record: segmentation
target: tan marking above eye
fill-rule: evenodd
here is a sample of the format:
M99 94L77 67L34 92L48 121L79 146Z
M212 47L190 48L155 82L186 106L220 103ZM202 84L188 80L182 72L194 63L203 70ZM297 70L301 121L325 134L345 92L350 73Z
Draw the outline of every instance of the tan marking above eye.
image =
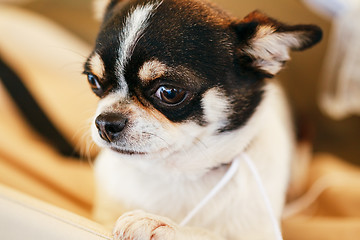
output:
M104 69L104 64L99 54L97 53L96 53L90 58L89 63L89 64L94 75L95 75L100 79L104 77L105 67Z
M162 63L157 60L150 60L152 61L145 62L141 68L140 69L138 75L142 81L146 82L154 80L161 77L166 73L167 69L168 69L166 65Z

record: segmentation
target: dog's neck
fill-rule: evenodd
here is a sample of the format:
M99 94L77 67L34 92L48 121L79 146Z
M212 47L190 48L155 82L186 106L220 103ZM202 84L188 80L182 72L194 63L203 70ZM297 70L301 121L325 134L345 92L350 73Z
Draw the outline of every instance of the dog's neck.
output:
M189 212L185 218L181 221L180 226L184 226L200 211L211 199L215 198L219 191L224 187L231 181L238 169L240 160L239 157L235 157L231 163L230 164L226 164L227 170L226 172L219 181L203 199L194 207L192 211Z

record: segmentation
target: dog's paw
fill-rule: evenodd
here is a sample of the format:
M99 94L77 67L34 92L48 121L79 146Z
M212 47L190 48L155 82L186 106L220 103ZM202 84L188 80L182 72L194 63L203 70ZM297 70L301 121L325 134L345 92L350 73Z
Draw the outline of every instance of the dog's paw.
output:
M113 231L113 239L116 240L174 240L177 230L176 224L169 219L137 210L137 211L128 212L121 216L117 221L115 227Z

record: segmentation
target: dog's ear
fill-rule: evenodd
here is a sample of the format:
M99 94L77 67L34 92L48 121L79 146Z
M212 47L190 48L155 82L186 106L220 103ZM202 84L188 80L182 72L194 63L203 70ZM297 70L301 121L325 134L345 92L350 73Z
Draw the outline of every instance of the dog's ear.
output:
M99 20L97 21L101 21L103 20L105 16L107 11L111 9L115 6L120 4L121 5L129 1L127 0L93 0L93 8L95 19Z
M273 19L258 11L254 11L243 19L243 20L233 23L232 26L235 30L238 40L237 53L237 57L242 65L250 68L256 72L262 74L266 77L271 77L278 73L282 68L285 62L289 60L289 50L303 50L308 48L319 42L322 37L322 32L320 28L314 25L296 25L292 26L281 23Z

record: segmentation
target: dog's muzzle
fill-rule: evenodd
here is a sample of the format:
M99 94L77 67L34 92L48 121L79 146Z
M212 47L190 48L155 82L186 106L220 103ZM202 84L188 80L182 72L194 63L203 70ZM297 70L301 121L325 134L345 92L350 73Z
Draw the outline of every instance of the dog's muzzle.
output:
M110 143L111 142L117 141L120 137L128 121L128 120L124 115L117 113L101 113L95 120L95 124L98 130L98 132L101 138L106 141Z

